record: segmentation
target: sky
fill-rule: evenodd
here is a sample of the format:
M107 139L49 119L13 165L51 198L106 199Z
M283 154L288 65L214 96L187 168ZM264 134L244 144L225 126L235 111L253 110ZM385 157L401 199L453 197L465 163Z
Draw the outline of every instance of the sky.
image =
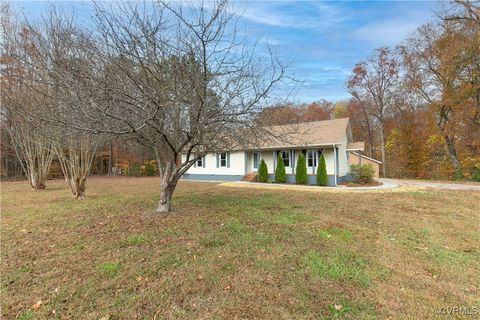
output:
M292 90L287 86L283 90L290 101L297 102L311 102L323 99L334 101L348 99L349 95L345 88L345 82L355 64L369 56L374 49L383 46L396 46L420 25L436 20L435 12L441 9L444 3L436 1L296 1L233 1L232 5L241 13L240 23L243 30L253 37L260 37L260 45L267 43L272 46L282 61L290 66L290 73L300 83L291 97ZM80 1L60 1L59 5L66 9L74 11L78 21L88 24L93 11L91 3ZM52 2L34 1L19 1L13 3L14 8L28 16L36 16Z

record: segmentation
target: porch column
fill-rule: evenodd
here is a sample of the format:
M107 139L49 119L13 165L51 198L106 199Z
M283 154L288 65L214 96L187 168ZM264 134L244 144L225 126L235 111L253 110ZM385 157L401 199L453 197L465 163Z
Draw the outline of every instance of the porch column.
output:
M336 146L334 145L333 144L334 158L333 156L334 160L333 162L334 166L334 186L337 186L337 161L336 154L337 154L336 150Z
M245 151L244 154L244 174L247 174L248 172L248 163L247 165L248 160L249 152Z
M276 155L274 150L273 152L273 174L275 173L276 165Z
M292 149L291 152L292 161L291 162L292 170L292 174L295 174L295 149Z

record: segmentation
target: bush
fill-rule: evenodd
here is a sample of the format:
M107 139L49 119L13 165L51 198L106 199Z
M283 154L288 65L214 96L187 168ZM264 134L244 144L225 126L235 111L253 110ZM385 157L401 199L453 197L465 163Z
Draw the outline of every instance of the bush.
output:
M307 172L305 156L301 153L300 153L297 164L296 169L296 174L295 179L297 184L307 184L308 182Z
M368 184L372 182L374 173L374 169L372 165L370 164L354 164L350 165L350 172L353 177L355 183L362 184Z
M144 174L147 176L154 176L156 171L155 166L151 163L146 163L144 167Z
M139 164L135 162L132 162L129 167L127 171L128 171L128 176L139 176L141 172L141 168Z
M323 153L320 157L318 166L317 171L316 179L317 185L322 186L327 186L328 184L328 178L327 174L326 165L325 159Z
M286 173L285 168L282 157L281 158L281 153L279 153L277 159L277 165L275 171L275 182L280 183L284 183L287 181L286 177Z
M456 169L453 176L454 180L463 180L465 178L461 169Z
M470 170L470 180L478 182L480 182L480 168L475 168Z
M263 158L261 160L258 172L258 181L261 182L267 182L268 180L268 168Z

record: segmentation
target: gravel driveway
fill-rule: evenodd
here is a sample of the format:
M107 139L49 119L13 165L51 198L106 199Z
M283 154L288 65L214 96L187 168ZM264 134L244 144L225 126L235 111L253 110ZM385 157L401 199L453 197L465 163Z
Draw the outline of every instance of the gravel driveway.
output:
M437 189L458 190L465 190L480 191L480 185L463 184L459 183L437 182L430 181L414 180L392 179L383 179L377 179L385 183L394 183L399 185L412 186L431 188Z

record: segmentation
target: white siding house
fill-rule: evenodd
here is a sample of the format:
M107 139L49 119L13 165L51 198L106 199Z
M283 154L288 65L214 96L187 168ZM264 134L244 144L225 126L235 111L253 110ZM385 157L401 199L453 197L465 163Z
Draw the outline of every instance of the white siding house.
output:
M315 184L316 172L320 155L324 156L330 185L334 186L344 180L348 179L349 164L348 159L348 152L363 152L363 142L352 142L352 135L349 118L313 122L296 125L275 126L267 129L275 134L263 141L256 142L243 150L218 153L209 153L188 170L183 178L198 180L218 180L225 181L240 180L244 175L256 172L262 158L266 163L270 177L273 182L278 153L282 154L286 170L288 182L295 182L295 168L299 154L303 152L306 158L309 183ZM183 155L183 160L187 157Z

